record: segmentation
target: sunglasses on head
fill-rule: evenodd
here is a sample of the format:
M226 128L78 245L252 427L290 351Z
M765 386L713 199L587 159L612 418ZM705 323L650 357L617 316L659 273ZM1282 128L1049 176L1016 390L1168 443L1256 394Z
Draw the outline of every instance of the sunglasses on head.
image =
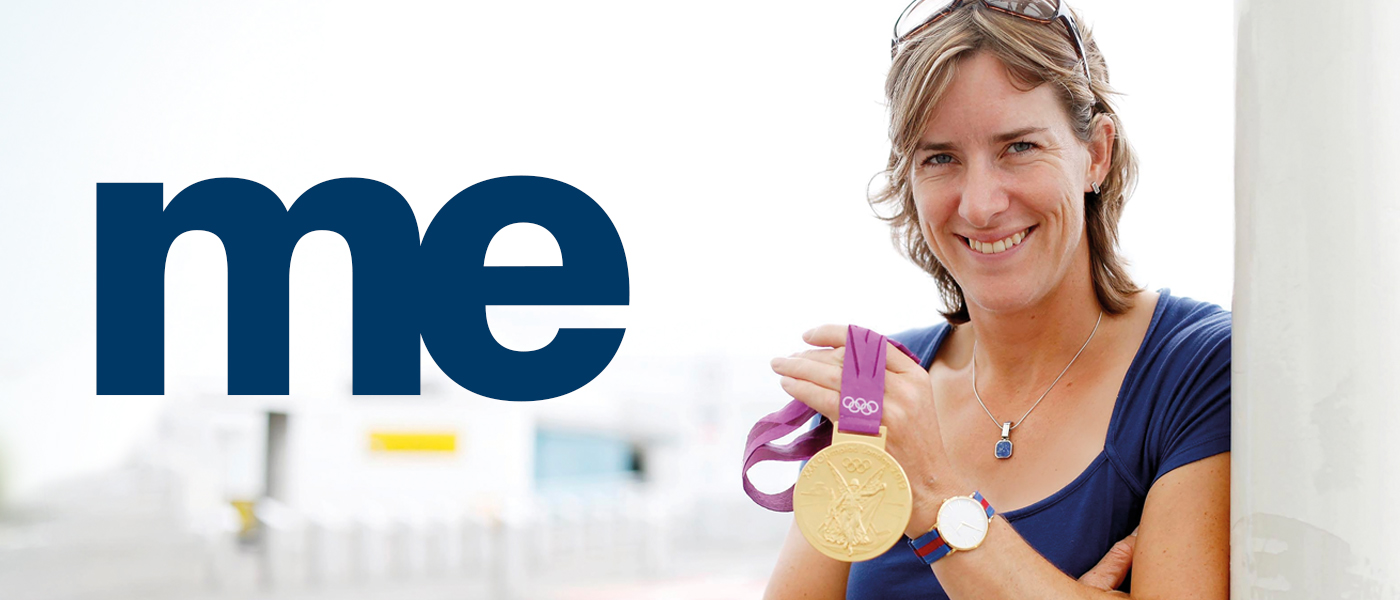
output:
M935 8L938 2L928 2L924 0L914 0L901 14L895 25L891 51L892 58L897 55L900 45L912 37L925 30L963 5L980 2L995 11L1043 24L1050 24L1057 20L1063 21L1088 81L1092 86L1092 77L1090 73L1082 39L1076 25L1065 4L1057 0L953 0L940 8Z

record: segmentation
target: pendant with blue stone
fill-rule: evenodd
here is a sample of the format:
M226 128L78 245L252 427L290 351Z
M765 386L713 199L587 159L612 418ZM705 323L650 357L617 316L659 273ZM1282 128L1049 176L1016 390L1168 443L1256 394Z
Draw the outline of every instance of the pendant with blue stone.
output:
M1002 439L996 442L994 454L997 459L1009 459L1012 455L1012 443L1009 438L1012 424L1009 421L1002 424Z

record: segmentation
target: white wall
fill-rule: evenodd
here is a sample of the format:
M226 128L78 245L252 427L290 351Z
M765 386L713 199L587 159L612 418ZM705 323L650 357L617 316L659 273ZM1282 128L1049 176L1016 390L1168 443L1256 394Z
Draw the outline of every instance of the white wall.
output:
M1400 6L1388 0L1368 0L1323 4L1303 0L1237 1L1238 52L1237 147L1237 271L1235 304L1232 505L1232 596L1240 598L1400 598L1400 521L1391 516L1400 504L1400 455L1394 451L1400 348L1400 239L1400 193L1394 186L1393 167L1400 158L1400 35Z

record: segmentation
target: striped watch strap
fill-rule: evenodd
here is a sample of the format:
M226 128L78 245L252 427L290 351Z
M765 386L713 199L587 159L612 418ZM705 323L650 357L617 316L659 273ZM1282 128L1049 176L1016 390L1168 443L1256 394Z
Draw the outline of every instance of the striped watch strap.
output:
M927 564L931 564L953 552L952 548L944 541L936 527L918 538L906 540L918 558ZM973 493L972 497L980 503L984 509L988 518L991 519L995 512L984 497L978 491Z

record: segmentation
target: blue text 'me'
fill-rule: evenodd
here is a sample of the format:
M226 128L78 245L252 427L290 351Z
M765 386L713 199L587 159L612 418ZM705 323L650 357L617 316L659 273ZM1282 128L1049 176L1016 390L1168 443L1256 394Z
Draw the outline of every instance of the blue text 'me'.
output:
M169 248L180 234L198 229L215 234L223 244L228 264L228 394L285 395L289 393L289 274L293 250L303 235L323 229L340 234L351 250L353 275L353 394L415 395L420 392L419 336L439 367L459 385L477 394L502 400L525 401L558 397L582 387L603 371L619 348L625 329L561 329L549 345L527 353L503 348L488 330L487 305L626 305L629 301L629 275L620 236L604 210L586 194L563 182L541 177L513 176L483 181L455 195L435 216L421 240L412 208L396 190L372 179L346 178L326 181L305 192L288 209L272 191L254 181L232 178L208 179L185 188L163 209L162 183L98 183L97 188L97 394L104 395L164 394L164 267ZM564 262L562 267L483 266L487 247L499 229L521 222L541 225L557 239Z

